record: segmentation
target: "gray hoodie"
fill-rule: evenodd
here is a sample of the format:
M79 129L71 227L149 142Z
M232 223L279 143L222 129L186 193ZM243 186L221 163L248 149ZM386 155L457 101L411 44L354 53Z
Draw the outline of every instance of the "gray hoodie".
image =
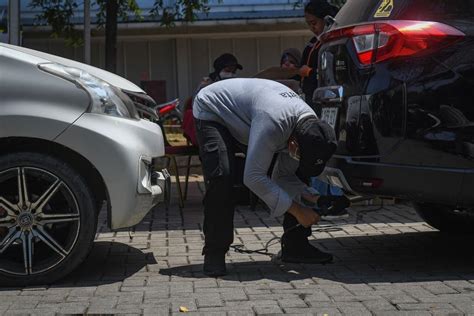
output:
M277 82L263 79L239 79L222 80L203 88L196 96L193 107L193 114L195 118L202 120L215 121L226 127L237 141L248 146L244 175L244 184L266 203L274 216L282 216L290 207L293 200L299 202L301 193L307 189L306 185L299 180L295 173L299 163L288 155L288 141L298 121L307 116L316 116L315 112L292 90ZM270 180L267 175L274 153L280 153Z

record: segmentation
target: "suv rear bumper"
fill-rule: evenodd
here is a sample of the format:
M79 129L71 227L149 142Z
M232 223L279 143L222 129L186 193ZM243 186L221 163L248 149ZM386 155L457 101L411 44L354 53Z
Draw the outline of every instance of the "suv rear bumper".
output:
M341 156L335 156L331 160L320 178L329 182L333 185L341 187L347 191L360 195L392 197L414 201L436 203L452 205L458 204L460 196L460 187L466 174L464 170L422 167L355 161L351 157ZM464 203L474 203L474 201L464 201Z

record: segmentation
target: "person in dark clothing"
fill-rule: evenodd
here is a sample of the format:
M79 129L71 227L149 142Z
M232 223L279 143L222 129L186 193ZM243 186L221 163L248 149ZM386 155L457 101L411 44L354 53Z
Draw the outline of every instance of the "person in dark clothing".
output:
M318 38L323 32L326 26L325 17L330 16L334 17L338 13L338 8L330 4L325 0L311 0L305 7L305 19L310 29L315 36L311 39L303 51L302 60L302 65L300 69L300 74L302 78L302 89L305 96L305 102L311 105L318 115L320 115L320 110L314 108L312 99L314 92L318 86L318 74L317 70L318 62L318 52L321 44Z
M193 99L201 89L213 83L223 80L235 78L238 70L243 70L243 66L239 62L235 56L229 53L224 53L215 59L213 63L213 71L207 77L203 77L193 96L188 98L185 102L185 106L183 112L183 118L182 127L184 136L192 145L197 145L196 130L192 113L193 109Z
M283 51L280 60L280 67L283 69L295 70L299 70L299 69L301 65L301 53L298 49L294 48L288 48ZM301 95L302 91L300 87L301 78L298 74L288 79L290 80L294 80L295 82L295 87L298 86L298 89L293 89ZM286 83L279 81L284 84Z
M318 37L323 33L326 27L325 17L328 16L334 17L338 12L338 8L330 4L325 0L311 0L305 7L305 19L308 26L315 36L310 41L304 49L302 57L302 65L300 69L300 74L302 78L301 84L306 103L310 105L318 116L321 117L321 108L317 107L313 104L313 95L318 86L318 73L317 69L318 65L318 55L321 44ZM344 193L338 188L330 185L317 178L312 178L310 185L320 193L340 196Z
M235 56L229 53L224 53L215 59L213 63L213 67L214 71L210 73L208 77L204 77L200 83L196 92L196 94L204 87L215 82L222 80L234 78L236 77L237 70L243 70L243 66L240 64Z
M298 49L294 48L288 48L283 51L281 56L280 63L280 67L284 68L297 69L300 67L301 63L301 53Z

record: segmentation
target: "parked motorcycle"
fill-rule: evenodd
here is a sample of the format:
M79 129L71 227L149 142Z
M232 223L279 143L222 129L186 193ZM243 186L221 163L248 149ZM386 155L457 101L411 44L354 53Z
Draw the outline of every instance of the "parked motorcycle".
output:
M180 103L178 98L169 102L157 105L155 108L155 111L163 128L166 133L172 133L181 132L182 121L183 119L183 115L179 108Z
M151 103L146 105L140 104L135 103L140 116L142 118L155 122L159 124L163 127L168 129L171 128L176 128L181 126L182 122L183 115L179 108L179 99L176 99L162 104L156 105L155 103Z

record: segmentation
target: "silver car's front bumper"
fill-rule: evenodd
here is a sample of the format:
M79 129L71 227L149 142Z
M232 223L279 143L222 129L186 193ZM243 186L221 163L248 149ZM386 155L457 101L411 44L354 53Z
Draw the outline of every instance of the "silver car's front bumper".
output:
M162 132L158 125L144 120L137 121L97 114L85 113L55 141L77 152L90 162L98 171L102 177L107 190L110 204L109 225L112 229L116 229L128 227L138 224L148 212L168 190L169 176L166 172L157 172L153 170L153 159L164 156L164 142Z

